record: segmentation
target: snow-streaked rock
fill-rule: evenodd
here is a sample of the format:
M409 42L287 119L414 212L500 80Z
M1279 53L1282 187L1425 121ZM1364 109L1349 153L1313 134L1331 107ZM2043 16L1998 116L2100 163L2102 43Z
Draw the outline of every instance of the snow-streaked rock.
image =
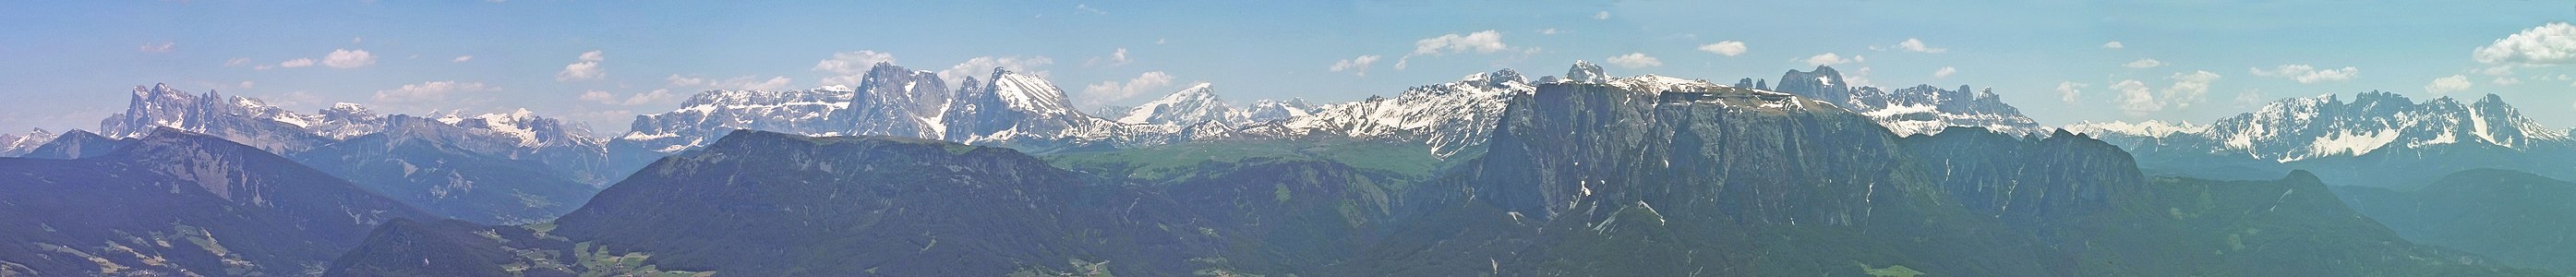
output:
M27 153L51 141L60 135L40 128L35 128L26 135L10 134L0 134L0 157L16 157Z
M2417 102L2395 93L2374 91L2357 94L2348 102L2335 95L2285 99L2267 104L2258 110L2214 121L2207 126L2193 128L2188 124L2170 128L2161 122L2127 123L2122 122L2079 124L2068 128L2116 142L2120 141L2177 136L2198 136L2215 143L2193 147L2213 153L2284 162L2336 156L2358 156L2390 148L2417 148L2449 144L2483 144L2515 149L2528 149L2540 145L2565 145L2570 143L2567 132L2546 127L2526 118L2496 95L2489 94L2472 103L2463 103L2448 96Z
M1954 90L1927 85L1921 85L1890 90L1867 86L1850 86L1838 71L1828 66L1819 66L1810 71L1791 70L1785 73L1778 84L1779 91L1825 100L1857 113L1869 116L1900 136L1936 133L1950 126L1980 127L1999 132L2021 135L2045 134L2047 130L2000 99L1991 89L1973 91L1970 86L1963 85Z

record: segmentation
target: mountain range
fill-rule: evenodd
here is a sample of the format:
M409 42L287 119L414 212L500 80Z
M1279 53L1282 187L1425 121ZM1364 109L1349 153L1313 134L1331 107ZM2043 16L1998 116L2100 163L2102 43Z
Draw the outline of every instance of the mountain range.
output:
M781 91L719 90L695 94L671 112L638 115L628 131L613 137L532 113L381 115L346 102L304 115L245 97L186 93L165 85L137 86L127 110L103 120L99 130L0 135L0 176L65 199L11 198L0 205L41 228L2 229L42 241L0 256L0 273L362 275L740 274L745 275L1351 275L1767 275L1912 272L1951 275L2526 275L2538 252L2489 248L2427 231L2416 221L2374 222L2397 200L2324 184L2410 189L2457 170L2495 166L2557 177L2576 173L2568 132L2540 127L2492 95L2468 104L2444 97L2418 103L2389 92L2291 99L2205 125L2111 122L2043 128L1988 90L1853 86L1831 66L1729 85L1649 74L1614 78L1597 65L1578 61L1562 76L1527 77L1507 68L1353 102L1326 104L1264 99L1237 108L1204 82L1105 118L1075 110L1063 90L1040 76L1001 69L952 84L934 72L876 63L857 85ZM136 222L85 221L63 215L104 208ZM149 202L177 205L136 208L107 204L168 189ZM245 232L282 232L279 225L307 235L232 239ZM189 248L151 241L255 241ZM331 199L322 204L274 205L269 200Z
M450 223L388 223L329 270L344 275L460 272L490 274L994 275L1691 275L1856 274L1902 272L1965 275L2546 275L2493 265L2481 256L2409 243L2345 207L2304 170L2276 180L2228 182L2143 176L2112 144L2064 133L2044 139L1965 128L1900 138L1873 119L1820 100L1785 93L1718 86L1652 86L1542 77L1528 94L1509 95L1483 150L1474 156L1386 155L1388 149L1430 149L1429 144L1289 139L1206 141L1034 156L1018 150L894 136L810 136L738 129L701 148L658 160L562 218L548 223L493 226ZM1387 170L1419 166L1446 168L1417 174Z

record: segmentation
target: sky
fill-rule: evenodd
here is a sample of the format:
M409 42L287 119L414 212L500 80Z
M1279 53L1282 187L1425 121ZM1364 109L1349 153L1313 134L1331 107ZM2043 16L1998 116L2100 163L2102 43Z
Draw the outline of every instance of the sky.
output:
M1296 97L1319 103L1354 101L1507 67L1531 76L1560 75L1577 59L1603 64L1611 75L1654 74L1732 83L1739 78L1777 79L1785 71L1832 65L1856 83L1884 87L1968 85L1991 90L2046 126L2095 121L2161 120L2203 122L2249 111L2281 98L2389 90L2414 98L2501 96L2532 119L2555 128L2576 127L2576 61L2575 4L2546 1L1647 1L718 1L199 1L0 1L0 48L0 116L0 131L95 129L99 120L124 109L133 86L166 83L182 90L254 97L299 113L341 102L365 104L381 113L500 112L520 109L586 124L603 133L622 133L635 115L670 111L693 93L713 89L797 89L851 83L878 60L956 77L988 75L994 66L1039 73L1064 89L1081 109L1137 104L1204 81L1232 103Z

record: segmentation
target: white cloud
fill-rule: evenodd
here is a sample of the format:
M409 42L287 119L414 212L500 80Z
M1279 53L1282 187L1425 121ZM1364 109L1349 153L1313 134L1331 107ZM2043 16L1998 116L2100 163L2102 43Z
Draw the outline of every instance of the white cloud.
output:
M1337 61L1328 69L1332 72L1340 72L1349 71L1358 76L1365 77L1371 65L1382 57L1378 55L1364 55L1349 59L1345 59Z
M838 85L857 86L864 78L865 73L877 63L892 63L897 60L889 53L884 53L867 50L834 53L831 58L818 61L810 70L828 72L834 74L820 79L821 85Z
M2118 99L2123 110L2134 115L2163 110L2168 107L2177 108L2187 108L2194 104L2205 102L2204 98L2212 83L2222 78L2221 75L2207 71L2196 71L2187 73L2175 73L2168 77L2173 83L2160 91L2154 90L2142 82L2135 80L2123 80L2108 87L2119 91Z
M2120 49L2125 48L2124 44L2119 41L2110 41L2100 46L2101 48L2110 49Z
M246 89L250 89L255 87L255 82L251 81L243 81L238 84L238 88Z
M1657 59L1642 53L1633 52L1625 55L1613 56L1607 59L1608 63L1628 68L1636 68L1655 67L1663 64Z
M597 102L602 104L632 106L661 102L676 97L667 89L657 89L644 93L639 93L622 98L605 91L593 90L588 91L578 96L580 100Z
M1104 65L1110 67L1114 67L1124 65L1132 62L1128 55L1129 51L1125 48L1116 48L1111 54L1105 57L1096 57L1086 61L1085 66Z
M2222 77L2218 74L2206 71L2195 71L2190 73L2176 73L2167 78L2174 80L2174 84L2164 90L2164 97L2168 99L2172 105L2178 108L2186 108L2193 104L2201 102L2212 83Z
M2498 77L2490 81L2493 84L2498 85L2502 85L2506 86L2515 85L2522 83L2521 79L2514 77Z
M1403 70L1407 68L1409 63L1409 55L1404 57L1400 57L1398 62L1392 65L1391 68L1397 70Z
M2061 101L2072 104L2078 101L2082 94L2082 89L2089 87L2089 84L2083 83L2077 83L2069 81L2064 81L2057 85L2055 89L2060 95Z
M1610 17L1610 13L1606 11L1600 11L1593 15L1593 18L1597 20L1605 20Z
M2261 105L2266 103L2266 97L2263 96L2261 89L2250 89L2239 93L2234 99L2235 104L2241 107L2248 107Z
M1844 71L1844 81L1848 86L1855 87L1874 86L1874 82L1870 79L1875 69L1863 66L1855 70Z
M1047 71L1037 70L1035 68L1054 63L1052 59L1042 56L1025 57L1017 56L996 57L990 56L984 56L970 59L945 70L938 71L938 75L944 80L949 82L952 87L959 85L965 78L971 76L988 78L996 67L1012 71L1044 77L1049 75Z
M464 56L459 56L452 59L451 62L466 62L472 60L474 56L468 55L462 55Z
M2153 59L2142 58L2122 65L2125 67L2134 68L2151 68L2166 65L2163 62Z
M364 67L375 63L376 57L364 50L357 50L335 49L336 50L326 55L322 63L328 67L339 68L353 68Z
M1737 41L1722 41L1717 43L1702 45L1696 49L1725 56L1737 56L1747 51L1748 47L1743 42Z
M142 52L153 53L161 53L175 51L175 42L163 42L161 43L149 43L141 45L138 50Z
M316 63L313 59L307 58L298 58L285 61L278 64L279 67L290 68L296 68L312 66Z
M2468 81L2467 77L2463 75L2454 75L2446 77L2437 78L2424 87L2425 91L2438 95L2447 93L2467 90L2473 87L2474 83Z
M1558 34L1562 31L1554 28L1547 28L1545 29L1538 30L1538 33L1545 35L1551 35Z
M1838 65L1852 62L1854 60L1846 59L1835 53L1825 53L1821 54L1815 55L1803 60L1811 66L1825 66Z
M2495 41L2488 45L2476 48L2471 55L2474 61L2489 64L2520 65L2548 65L2576 63L2576 27L2564 22L2554 22L2526 30Z
M1122 100L1141 95L1148 91L1157 90L1172 84L1174 77L1161 71L1151 71L1125 82L1111 81L1104 81L1086 86L1083 92L1085 102L1100 103Z
M247 65L251 63L252 59L244 57L238 57L227 60L224 66L227 67L235 67L243 65Z
M1486 30L1465 34L1447 34L1440 36L1418 40L1413 55L1437 55L1466 52L1489 53L1509 49L1508 45L1501 41L1501 34L1494 30Z
M2117 98L2122 104L2120 109L2132 114L2140 114L2162 110L2163 106L2144 83L2136 80L2132 79L2114 83L2109 88L2119 91Z
M2330 81L2343 81L2350 80L2357 76L2358 70L2354 67L2345 67L2338 69L2331 69L2319 70L2309 65L2303 64L2284 64L2269 70L2261 68L2248 68L2252 75L2265 77L2289 78L2303 84L2309 84Z
M1948 50L1945 48L1931 47L1927 45L1920 40L1915 38L1910 38L1895 45L1897 49L1909 52L1926 53L1943 53Z
M484 84L479 82L434 81L415 84L408 84L396 89L380 90L375 93L373 97L374 101L384 103L397 105L430 104L449 102L452 95L460 93L470 93L497 90L488 87Z
M1078 10L1095 14L1104 15L1108 14L1107 12L1100 10L1096 8L1090 7L1086 4L1077 4L1076 9Z
M600 68L600 63L604 61L604 54L598 50L581 53L576 63L566 65L563 70L558 73L556 77L557 81L567 81L590 80L598 79L605 76L604 69Z
M1953 67L1948 66L1944 66L1944 67L1937 69L1933 74L1934 77L1939 78L1945 78L1957 72L1957 70Z

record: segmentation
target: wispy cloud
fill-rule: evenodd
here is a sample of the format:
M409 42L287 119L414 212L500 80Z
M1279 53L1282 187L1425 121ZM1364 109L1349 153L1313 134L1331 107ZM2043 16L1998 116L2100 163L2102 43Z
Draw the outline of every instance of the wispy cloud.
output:
M1502 41L1502 34L1494 30L1486 30L1463 34L1447 34L1440 36L1418 40L1414 43L1416 47L1412 54L1417 55L1439 55L1464 52L1491 53L1509 49L1509 46Z
M1614 56L1605 60L1612 64L1627 68L1638 68L1655 67L1663 65L1658 59L1642 53L1633 52L1625 55Z
M2331 81L2343 81L2350 80L2356 77L2358 73L2358 69L2354 67L2345 67L2338 69L2328 69L2320 70L2306 64L2287 64L2277 66L2273 69L2255 68L2249 68L2250 73L2256 76L2267 77L2288 78L2303 84L2310 84Z
M2433 80L2424 87L2425 91L2438 95L2467 90L2473 88L2475 84L2469 81L2465 75L2453 75L2447 77L2437 78Z
M364 50L337 49L326 55L322 62L323 65L334 68L356 68L368 66L375 63L376 57Z
M1123 100L1142 95L1146 92L1163 88L1173 83L1174 77L1161 71L1150 71L1124 82L1116 81L1104 81L1086 86L1083 91L1083 101L1095 104Z
M1328 68L1331 72L1343 72L1347 71L1351 72L1357 76L1365 77L1370 67L1382 57L1378 55L1364 55L1349 59L1345 59L1337 61Z
M1722 41L1717 43L1701 45L1696 49L1707 52L1727 56L1737 56L1746 52L1749 49L1745 43L1738 41Z
M2145 58L2142 58L2131 62L2123 64L2122 66L2132 68L2152 68L2162 66L2166 64L2158 60Z
M139 51L149 53L165 53L175 50L175 42L163 42L159 43L149 43L139 46Z

